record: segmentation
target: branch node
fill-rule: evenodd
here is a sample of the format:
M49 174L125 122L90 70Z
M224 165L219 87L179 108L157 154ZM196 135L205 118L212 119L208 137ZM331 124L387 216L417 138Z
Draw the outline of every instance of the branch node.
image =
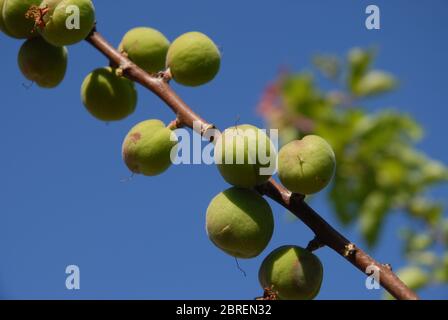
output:
M204 125L202 125L201 130L201 136L204 136L207 132L207 131L212 129L216 129L215 125L208 123Z
M293 195L295 196L297 200L301 201L301 202L305 200L306 196L307 195L295 193Z
M306 248L307 251L313 252L325 246L325 244L320 241L317 236L315 238L309 242Z
M172 79L172 74L169 67L165 71L161 71L156 74L157 77L162 79L164 82L169 83Z
M117 77L122 77L123 75L124 69L120 67L119 67L115 69L115 73Z
M121 74L120 76L122 76L124 72L125 72L131 68L132 64L129 60L125 59L121 61L117 70L117 71L120 70Z
M354 243L350 243L346 245L345 244L343 255L344 257L348 257L352 255L356 252L356 247Z
M391 271L393 271L392 265L388 263L383 264L381 265L383 266Z

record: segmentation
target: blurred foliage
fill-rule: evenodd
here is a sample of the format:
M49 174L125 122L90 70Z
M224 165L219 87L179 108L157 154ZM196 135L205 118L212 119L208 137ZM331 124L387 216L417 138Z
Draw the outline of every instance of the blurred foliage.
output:
M410 116L394 110L371 112L360 106L365 102L397 89L398 82L392 74L373 68L373 62L376 54L374 50L354 48L343 59L333 55L319 55L314 57L313 62L317 75L310 72L284 73L266 89L259 107L260 112L271 128L278 128L282 144L309 134L317 134L328 140L335 150L338 166L334 181L328 192L330 202L339 221L344 225L357 224L368 246L372 247L377 243L388 215L396 213L406 214L410 223L402 229L403 251L410 265L399 271L405 281L414 289L420 289L431 283L448 283L448 218L443 216L443 203L429 197L430 188L448 181L448 168L442 163L433 159L416 149L416 144L422 137L423 131L420 125ZM335 89L329 90L320 89L317 85L318 76L327 78Z

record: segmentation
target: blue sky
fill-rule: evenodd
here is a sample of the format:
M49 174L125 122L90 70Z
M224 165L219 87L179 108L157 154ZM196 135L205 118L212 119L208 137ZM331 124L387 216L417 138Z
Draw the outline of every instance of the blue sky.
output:
M26 89L22 84L28 84L18 70L16 56L21 43L0 34L0 49L2 53L0 87L2 153L0 164L0 298L134 299L251 299L261 294L257 278L258 267L268 251L284 244L306 245L313 235L303 223L287 221L284 209L271 202L276 221L275 233L267 251L256 259L239 261L247 277L236 268L234 259L224 254L212 245L205 233L205 212L210 200L227 187L215 167L203 165L174 166L161 176L148 178L138 176L125 184L122 179L131 176L121 159L120 151L122 140L133 124L148 118L159 118L168 123L174 116L155 96L139 87L138 111L124 121L107 125L92 118L81 104L79 93L82 80L93 69L109 63L85 42L69 47L69 65L65 81L55 90L43 90L36 86ZM368 105L372 108L393 107L413 115L424 125L427 132L420 149L448 164L446 140L448 52L447 33L448 3L444 1L285 1L229 1L131 0L127 2L96 0L98 29L116 46L127 29L138 26L149 26L159 29L171 40L186 31L202 31L214 39L223 52L222 69L213 83L194 89L174 85L179 94L201 115L221 128L233 125L237 121L263 126L262 120L256 115L255 107L266 84L276 76L280 66L286 65L295 70L307 68L313 53L344 53L351 47L375 45L381 50L376 65L397 75L401 81L400 90ZM324 283L318 299L378 299L382 291L367 291L364 286L365 276L328 248L317 251L325 269ZM389 219L381 244L370 253L379 260L399 267L404 264L396 231L403 222L402 216L395 216ZM381 8L381 31L369 31L364 27L365 7L373 2ZM68 291L65 287L65 267L71 264L79 265L81 272L81 291ZM323 197L317 197L312 205L327 219L337 225ZM434 288L421 293L424 298L447 298L447 288ZM362 243L354 230L341 230L354 241ZM440 197L447 197L444 187L435 193Z

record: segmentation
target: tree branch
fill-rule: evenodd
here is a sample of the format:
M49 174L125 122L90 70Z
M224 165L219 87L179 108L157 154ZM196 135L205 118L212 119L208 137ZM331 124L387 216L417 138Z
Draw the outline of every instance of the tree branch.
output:
M325 221L322 217L306 204L302 195L292 193L271 179L266 183L256 188L259 192L271 198L290 211L308 226L316 234L316 241L331 248L351 263L365 274L368 267L376 266L380 276L380 284L393 296L398 299L415 300L419 297L411 290L387 267L376 261L348 240ZM201 124L198 133L204 135L209 129L216 128L196 114L171 88L163 75L150 75L133 63L108 43L97 31L93 30L86 40L106 57L113 65L117 65L122 71L124 76L140 84L151 91L167 104L175 114L177 123L192 128L194 122Z

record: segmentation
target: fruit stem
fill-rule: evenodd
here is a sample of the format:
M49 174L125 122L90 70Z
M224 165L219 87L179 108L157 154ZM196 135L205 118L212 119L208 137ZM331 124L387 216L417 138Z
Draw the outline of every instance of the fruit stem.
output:
M183 125L179 119L177 117L176 119L170 122L167 127L168 129L173 130L180 128L184 127L183 126Z
M169 83L172 79L172 74L170 68L168 68L164 71L161 71L156 75L163 79L166 83Z

